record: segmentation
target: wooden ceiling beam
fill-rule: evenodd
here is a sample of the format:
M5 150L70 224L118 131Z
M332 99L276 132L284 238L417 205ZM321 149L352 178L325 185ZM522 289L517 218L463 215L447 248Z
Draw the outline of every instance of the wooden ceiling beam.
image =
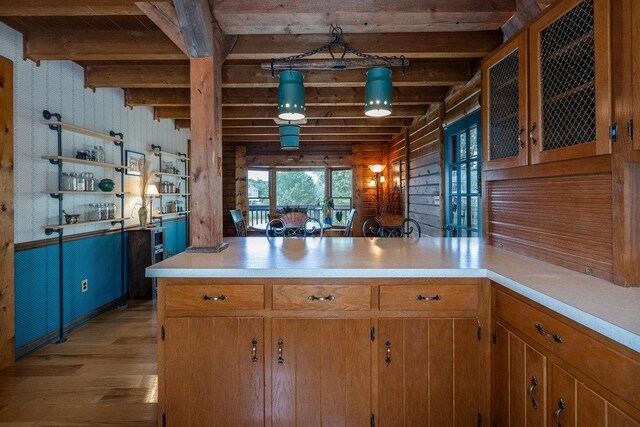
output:
M331 118L354 119L359 119L366 118L363 107L308 107L306 112L309 119ZM269 119L276 117L276 112L272 109L261 107L224 107L222 113L223 119ZM190 119L190 107L154 107L154 119ZM427 112L427 106L394 106L392 114L389 118L398 117L419 117Z
M168 38L160 30L138 31L131 31L116 30L112 31L84 31L30 32L24 35L24 51L27 58L34 60L75 60L79 61L124 60L177 60L186 59L185 54Z
M408 58L482 58L491 52L502 43L503 35L499 29L495 31L456 32L427 32L407 34L403 33L369 34L346 34L343 39L351 47L371 55L391 56L396 55L403 55ZM331 37L326 34L272 34L270 35L239 35L233 51L229 54L228 59L261 60L268 60L275 57L283 57L313 50L329 42ZM331 58L328 53L324 52L314 56L314 59L325 58Z
M473 31L499 28L515 11L513 0L405 0L390 2L381 1L373 2L334 0L300 0L287 3L284 8L281 0L233 0L210 0L214 14L224 31L236 34L282 34L327 33L330 24L338 23L346 34L358 33L408 32L431 31Z
M406 127L412 124L413 119L409 118L383 118L377 119L368 117L357 119L343 119L331 118L311 119L307 120L303 127ZM233 120L223 119L223 128L229 128L264 127L270 127L277 128L278 126L273 119L239 120Z
M309 127L303 124L301 127L301 135L364 135L392 135L400 133L403 128L397 127L350 127L340 128L318 127ZM225 128L223 124L223 137L228 136L278 136L279 132L277 127L250 127L241 129L239 128Z
M85 86L92 88L114 87L133 88L189 88L189 65L88 65L85 69ZM398 70L394 72L393 81L394 87L447 86L455 86L465 84L471 77L469 60L427 60L425 61L413 61L407 69L404 77ZM278 77L272 78L270 71L261 70L259 65L237 65L222 65L223 88L278 87ZM364 70L349 70L332 72L305 71L305 87L364 87L366 78Z
M190 106L190 89L126 89L125 94L125 106ZM363 105L365 95L364 88L305 88L306 106L356 106ZM222 92L222 100L223 106L248 107L254 106L271 107L277 107L278 92L277 88L230 89L224 88ZM422 105L443 102L445 94L445 87L399 88L395 86L393 96L393 105Z
M136 6L140 8L144 13L186 56L188 53L183 36L175 9L171 2L136 2Z
M382 135L314 135L306 136L300 135L300 143L309 142L317 142L321 141L326 142L346 142L350 141L369 142L388 142L391 137ZM223 143L240 142L279 142L279 136L275 135L276 136L223 136Z
M136 0L0 0L0 16L26 17L27 16L85 16L108 15L143 15L143 13L135 4Z

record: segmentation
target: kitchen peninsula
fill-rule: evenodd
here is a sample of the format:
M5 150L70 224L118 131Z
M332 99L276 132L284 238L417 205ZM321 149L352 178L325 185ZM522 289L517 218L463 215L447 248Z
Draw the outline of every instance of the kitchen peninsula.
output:
M502 421L518 412L534 417L577 416L596 400L607 414L638 414L640 407L637 385L640 381L640 289L625 289L598 279L483 244L479 239L332 239L228 238L229 249L217 254L184 253L148 268L147 275L158 278L159 372L159 414L171 425L201 425L204 419L224 425L307 425L309 418L325 424L362 425L377 420L378 425L424 425L425 420L466 425L491 416ZM512 387L522 387L522 402L502 402Z

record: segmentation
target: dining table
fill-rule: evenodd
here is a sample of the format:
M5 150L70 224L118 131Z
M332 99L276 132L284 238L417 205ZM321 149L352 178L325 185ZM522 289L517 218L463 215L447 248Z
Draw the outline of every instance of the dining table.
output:
M250 229L257 231L262 234L265 234L269 222L260 222L262 223L258 223L251 226ZM294 225L284 225L285 229L295 229L304 227L304 224L298 224ZM324 223L320 223L321 226L324 232L325 231L330 229L333 227L329 224Z

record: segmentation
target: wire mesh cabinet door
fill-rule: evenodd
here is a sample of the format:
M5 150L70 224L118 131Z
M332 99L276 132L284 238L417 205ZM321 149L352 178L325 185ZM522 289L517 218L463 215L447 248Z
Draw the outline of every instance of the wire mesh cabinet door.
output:
M484 161L484 169L494 169L519 166L525 166L528 162L528 98L527 33L523 32L500 48L494 55L483 63L483 93L487 94L483 103Z
M532 25L529 31L530 43L530 74L531 112L529 134L532 164L607 154L612 151L609 133L611 118L610 26L610 0L564 0Z

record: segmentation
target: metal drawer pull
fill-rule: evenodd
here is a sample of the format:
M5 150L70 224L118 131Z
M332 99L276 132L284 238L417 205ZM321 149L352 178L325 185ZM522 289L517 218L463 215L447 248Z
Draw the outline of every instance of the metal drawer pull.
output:
M257 338L254 337L252 340L252 363L256 364L258 360L257 355L257 346L258 342Z
M522 134L525 132L525 128L523 127L521 127L518 134L518 138L517 140L519 144L520 148L525 148L525 144L522 138Z
M537 128L537 126L535 122L533 122L529 135L530 140L533 145L537 145L537 141L534 136L534 132Z
M391 342L390 340L386 340L385 342L386 350L386 356L385 363L388 367L391 363Z
M419 301L438 301L442 299L443 299L441 295L437 294L434 296L424 296L419 294L416 296L416 300Z
M556 410L554 414L556 423L558 427L562 427L561 416L562 412L566 409L566 404L565 402L561 397L558 402L558 409Z
M205 295L202 296L202 300L207 301L211 300L212 301L224 301L228 299L228 298L226 295L222 294L216 297L211 297L205 294Z
M277 343L278 347L277 349L278 357L277 361L278 365L282 365L284 362L283 355L282 357L283 351L283 340L280 338Z
M329 295L325 297L321 296L319 296L311 295L307 297L308 300L313 301L333 301L337 298L332 295Z
M564 342L563 341L562 337L556 334L549 332L545 331L544 327L539 323L535 323L534 327L535 327L538 332L542 335L560 344Z
M538 386L538 381L536 377L537 376L532 376L531 381L530 387L529 387L528 391L531 403L532 408L534 409L538 409L538 403L534 395L536 387Z

